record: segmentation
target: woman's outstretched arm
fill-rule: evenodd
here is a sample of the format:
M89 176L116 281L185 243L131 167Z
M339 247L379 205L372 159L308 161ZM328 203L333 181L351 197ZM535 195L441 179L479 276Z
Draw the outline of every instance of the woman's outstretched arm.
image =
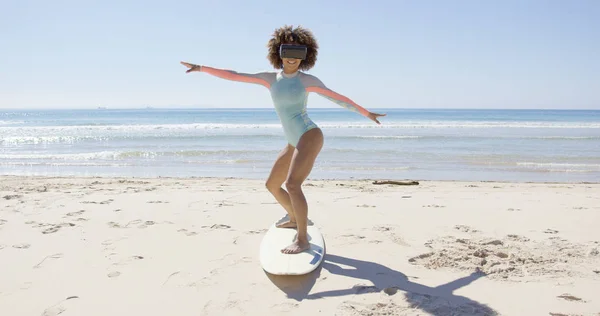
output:
M251 74L247 73L242 73L231 70L222 69L205 66L197 65L185 62L180 63L189 68L186 72L187 73L194 71L203 72L213 75L217 77L233 81L244 82L263 85L269 89L273 80L274 76L272 73L264 72Z
M374 121L378 124L381 124L376 118L380 116L385 116L385 114L379 114L371 112L356 103L349 98L334 91L328 88L323 84L321 80L314 76L306 74L303 74L302 80L307 92L314 92L320 95L345 108L358 113Z

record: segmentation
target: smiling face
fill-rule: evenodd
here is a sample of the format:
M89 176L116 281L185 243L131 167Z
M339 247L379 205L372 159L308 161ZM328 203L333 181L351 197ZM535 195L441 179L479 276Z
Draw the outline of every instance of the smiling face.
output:
M290 74L296 72L298 69L302 60L301 59L287 58L282 58L283 68L284 72Z

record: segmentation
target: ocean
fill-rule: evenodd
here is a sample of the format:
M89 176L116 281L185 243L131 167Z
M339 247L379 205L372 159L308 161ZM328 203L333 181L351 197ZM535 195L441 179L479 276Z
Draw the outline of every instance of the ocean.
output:
M324 147L308 179L382 179L553 182L600 182L600 110L478 110L456 109L369 109L375 112L387 114L378 125L356 113L343 109L309 109L309 115L323 130L325 137ZM104 109L82 110L0 110L0 175L180 177L225 177L266 179L276 157L286 143L277 115L273 109Z

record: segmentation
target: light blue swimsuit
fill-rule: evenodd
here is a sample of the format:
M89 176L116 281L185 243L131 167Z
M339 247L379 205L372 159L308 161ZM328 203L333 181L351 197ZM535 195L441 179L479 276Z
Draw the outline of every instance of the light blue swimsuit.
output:
M318 127L308 116L306 110L307 108L308 92L302 81L300 80L301 76L298 72L291 76L285 74L281 72L276 75L276 79L271 85L270 90L272 99L274 103L275 109L279 117L283 127L286 138L291 145L296 147L302 135L309 130Z
M213 68L206 66L202 66L200 70L218 77L230 80L258 84L263 85L269 89L275 108L277 114L282 124L285 135L289 144L296 147L302 135L317 126L308 116L306 111L307 107L308 93L315 92L324 97L348 109L368 117L369 111L360 106L348 98L333 91L326 87L317 77L298 71L291 75L284 74L283 71L277 72L264 72L252 74L235 72L236 71Z

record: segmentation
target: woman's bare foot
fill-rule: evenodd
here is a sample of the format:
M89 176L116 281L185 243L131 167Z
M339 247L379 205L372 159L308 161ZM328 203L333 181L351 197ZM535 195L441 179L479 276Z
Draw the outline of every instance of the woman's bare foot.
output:
M291 220L276 225L276 227L281 228L295 228L297 227L297 223L295 221L291 221Z
M282 253L289 254L295 254L300 253L310 248L310 245L308 241L307 241L296 239L292 244L281 250Z

